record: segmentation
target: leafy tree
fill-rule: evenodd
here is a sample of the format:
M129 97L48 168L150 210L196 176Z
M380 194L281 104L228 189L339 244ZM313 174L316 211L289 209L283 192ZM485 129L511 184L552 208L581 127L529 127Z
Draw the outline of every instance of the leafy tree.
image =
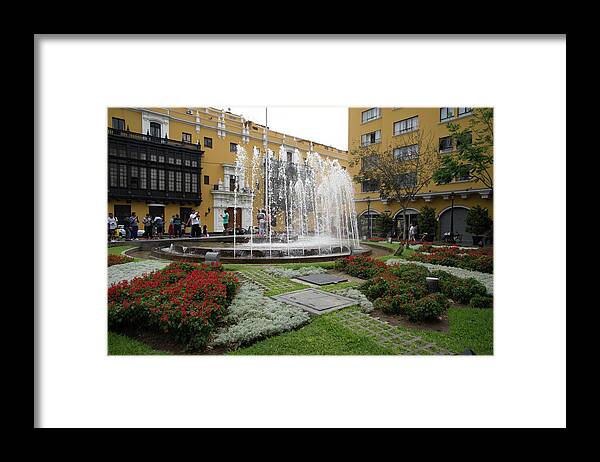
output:
M421 210L418 216L418 227L420 233L427 233L435 237L437 223L435 209L427 205L421 209Z
M475 235L482 235L491 229L493 223L491 218L489 217L487 208L483 208L479 205L477 205L468 211L466 218L466 231Z
M447 126L457 153L442 156L441 164L432 177L437 184L446 184L451 182L456 178L468 177L481 182L488 188L493 189L493 179L490 168L493 164L493 108L474 108L468 126L463 128L457 123L449 122Z
M378 223L379 221L379 226L383 233L383 234L387 235L392 229L394 224L394 219L390 213L383 213L377 217Z
M406 210L419 192L431 183L434 172L439 166L438 143L430 133L425 133L421 128L411 132L394 137L393 141L385 147L378 143L358 147L350 150L350 166L360 165L359 175L355 175L354 180L359 183L370 182L378 184L379 192L381 197L390 201L396 201L400 204L403 215L405 227L403 235L406 235Z

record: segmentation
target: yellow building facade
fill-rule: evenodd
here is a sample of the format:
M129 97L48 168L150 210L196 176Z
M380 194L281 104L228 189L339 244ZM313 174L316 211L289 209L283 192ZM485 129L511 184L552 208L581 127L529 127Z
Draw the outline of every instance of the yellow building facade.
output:
M361 146L374 144L383 149L402 143L401 138L416 130L420 130L436 143L437 155L450 155L457 150L448 140L449 134L447 123L452 122L466 128L472 116L472 108L366 108L349 108L348 117L348 147L351 159L352 152ZM467 211L476 205L487 208L493 219L492 191L480 182L467 178L460 178L448 184L438 185L433 182L423 188L406 210L410 224L417 222L417 217L423 207L427 205L435 209L438 222L437 238L449 231L451 220L455 233L459 234L463 242L470 243L470 234L465 231L465 220ZM375 185L364 183L355 185L355 201L362 237L373 232L377 216L387 212L395 218L396 233L401 235L404 228L401 206L396 202L382 199ZM360 169L360 164L349 168L351 174L356 175Z
M223 232L222 215L224 210L228 210L231 217L230 224L234 221L232 213L235 205L237 226L248 228L252 220L248 194L238 192L234 202L235 166L237 145L243 146L250 154L254 146L264 151L267 147L277 154L282 144L289 152L298 149L303 157L309 149L331 159L337 159L343 167L348 165L347 151L275 131L225 110L207 107L181 108L109 108L107 121L109 137L109 190L108 211L121 218L134 211L141 221L146 214L162 214L167 224L172 216L179 214L185 220L192 208L200 212L201 225L206 225L208 233ZM261 194L257 194L254 208L261 206ZM129 145L135 157L135 161L129 160ZM138 193L132 193L132 184ZM122 156L119 146L124 146ZM174 152L172 160L169 149ZM144 190L138 189L142 183ZM140 157L144 151L144 160Z

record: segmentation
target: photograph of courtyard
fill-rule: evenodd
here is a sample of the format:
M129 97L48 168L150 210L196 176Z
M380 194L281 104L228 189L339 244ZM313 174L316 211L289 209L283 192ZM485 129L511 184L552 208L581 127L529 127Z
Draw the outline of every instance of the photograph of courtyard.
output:
M347 107L347 150L277 131L277 118L268 118L268 108L259 108L265 115L259 123L229 108L198 107L170 108L109 108L107 116L108 199L108 355L493 355L493 108L480 107Z

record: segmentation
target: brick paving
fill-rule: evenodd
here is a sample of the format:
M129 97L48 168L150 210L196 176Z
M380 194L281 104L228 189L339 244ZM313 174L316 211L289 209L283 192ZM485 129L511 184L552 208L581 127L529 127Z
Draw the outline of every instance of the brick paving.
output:
M451 355L453 353L435 344L425 340L420 336L406 332L386 322L372 317L365 313L353 308L343 309L330 314L342 325L356 333L370 338L380 345L395 354L406 355Z

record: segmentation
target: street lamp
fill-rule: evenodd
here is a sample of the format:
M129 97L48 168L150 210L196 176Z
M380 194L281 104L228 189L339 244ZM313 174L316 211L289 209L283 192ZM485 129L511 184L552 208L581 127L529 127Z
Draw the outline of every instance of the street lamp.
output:
M371 197L367 198L368 206L368 211L369 229L369 238L373 237L372 236L372 219L370 211Z
M454 203L454 192L451 192L450 196L451 198L451 215L450 234L450 239L452 243L455 243L454 236L454 217L453 213Z

